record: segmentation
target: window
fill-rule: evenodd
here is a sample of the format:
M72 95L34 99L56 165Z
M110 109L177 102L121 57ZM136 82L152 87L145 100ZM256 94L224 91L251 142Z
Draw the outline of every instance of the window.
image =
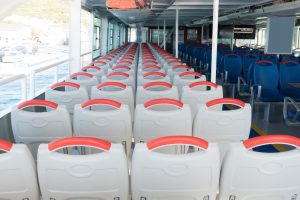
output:
M114 31L114 24L110 22L109 23L109 28L108 33L109 31L108 36L108 49L109 51L113 50L113 45L114 37L113 39Z
M187 40L197 40L198 36L198 30L196 29L188 29L187 32Z
M100 49L101 35L101 20L98 18L94 18L94 32L93 36L94 36L93 46L93 50L95 51Z
M87 11L82 9L81 12L81 53L91 52L92 35L91 31L92 23L92 13L91 13Z

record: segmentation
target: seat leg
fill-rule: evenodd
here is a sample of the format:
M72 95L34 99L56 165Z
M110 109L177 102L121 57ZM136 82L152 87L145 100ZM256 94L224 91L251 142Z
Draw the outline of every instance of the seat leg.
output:
M271 105L269 102L264 108L264 121L269 122L270 118L270 111Z

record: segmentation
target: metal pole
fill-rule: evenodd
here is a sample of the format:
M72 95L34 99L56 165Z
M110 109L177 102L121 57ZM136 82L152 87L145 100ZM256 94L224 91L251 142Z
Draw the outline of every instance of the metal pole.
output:
M157 31L157 41L158 47L160 44L160 33L159 35L160 28L158 24Z
M216 83L216 79L217 61L217 52L218 34L218 27L219 9L219 0L214 0L213 9L213 29L212 46L212 54L211 59L212 57L211 64L211 82Z
M70 29L69 44L69 48L70 66L70 70L69 68L70 74L77 72L78 71L79 71L81 64L80 60L81 52L81 0L72 0L70 4L70 23L69 31Z
M163 42L164 50L166 50L166 22L164 19L164 29L163 33L164 35Z
M175 32L175 57L178 58L178 43L179 39L178 41L179 27L179 11L180 10L176 9L176 17Z

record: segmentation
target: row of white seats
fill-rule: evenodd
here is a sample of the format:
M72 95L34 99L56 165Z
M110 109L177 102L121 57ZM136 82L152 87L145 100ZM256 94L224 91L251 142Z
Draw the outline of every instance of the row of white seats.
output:
M196 137L174 136L160 138L144 143L137 144L134 149L132 166L130 178L125 152L121 144L114 144L97 138L79 137L64 138L47 144L41 144L38 151L37 170L31 154L26 145L22 144L13 144L0 139L0 150L4 152L0 156L0 199L11 200L25 199L30 200L39 200L41 195L44 200L94 199L109 200L164 200L168 199L177 200L185 200L189 199L200 200L236 200L240 199L263 200L296 200L300 194L300 149L300 138L284 135L269 135L250 139L245 141L231 144L230 148L223 163L220 163L218 145ZM269 144L286 144L296 148L288 152L272 154L252 151L253 148ZM158 153L158 149L176 145L194 146L192 152L178 155ZM62 153L62 149L75 146L100 149L97 153L86 155L71 155Z
M93 99L81 104L75 105L73 120L73 130L70 116L65 106L57 104L53 102L41 100L35 100L27 101L13 108L11 112L11 119L14 136L16 142L29 144L36 143L49 142L62 137L68 137L73 135L82 136L91 136L105 139L111 142L122 143L126 148L127 154L129 154L131 148L132 134L134 139L135 143L146 142L157 137L173 135L184 135L200 137L212 142L218 142L222 147L222 156L225 152L229 143L243 140L248 138L250 133L251 119L251 109L250 105L235 99L219 99L210 101L205 104L199 105L199 111L193 121L190 106L175 99L168 99L164 98L149 101L144 104L138 104L135 110L133 132L130 110L128 105L107 99ZM230 104L237 105L239 109L227 111L222 110L222 104ZM48 108L48 112L32 112L27 108L39 106ZM56 130L55 134L52 130Z

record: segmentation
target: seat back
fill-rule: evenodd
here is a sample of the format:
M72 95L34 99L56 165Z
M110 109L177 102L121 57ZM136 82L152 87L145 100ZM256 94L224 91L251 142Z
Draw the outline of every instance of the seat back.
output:
M92 99L102 98L114 100L120 102L121 104L125 104L129 106L130 111L132 120L133 120L135 100L133 91L131 87L119 82L104 82L92 88L91 100Z
M133 159L131 175L132 200L138 200L142 199L157 200L201 200L216 199L216 195L218 190L220 167L219 152L217 144L209 144L205 141L199 138L184 136L171 136L156 139L145 143L136 144L133 155ZM178 155L172 155L155 152L157 149L168 146L173 146L175 145L183 145L195 147L195 152Z
M107 59L108 60L103 59L101 60L95 60L92 64L97 67L99 67L104 70L105 73L107 73L107 71L110 67L111 60Z
M278 69L276 65L271 62L271 61L264 60L262 61L258 61L254 64L253 71L253 80L254 84L261 85L262 87L262 96L264 92L265 91L278 91L279 75Z
M297 62L291 61L282 61L280 64L280 88L282 92L286 91L290 89L297 89L288 84L290 83L299 83L300 81L300 66Z
M69 114L65 106L57 104L53 102L41 100L30 100L32 101L27 101L19 105L14 107L11 112L11 117L12 127L14 135L15 141L18 143L23 143L28 144L32 143L49 142L59 138L64 137L72 136L72 129ZM32 112L27 109L35 106L44 107L48 109L52 109L45 112Z
M137 89L136 100L136 104L143 104L151 100L153 100L159 98L166 98L175 99L179 100L179 96L177 87L176 86L172 86L170 83L164 82L149 82L142 87L142 86L139 86Z
M248 73L249 75L250 66L254 64L258 59L258 57L254 54L247 54L243 56L243 72L244 78L246 78L247 83L249 83L248 76L249 78Z
M128 105L119 103L119 102L107 99L94 99L84 103L80 105L76 105L74 112L74 134L78 136L87 136L101 138L106 140L110 142L123 144L128 155L131 149L132 128L132 124L130 112ZM111 109L102 109L93 110L93 106L105 106Z
M225 56L224 54L223 60L224 70L228 72L227 78L227 82L230 83L237 83L239 75L240 77L242 72L243 67L241 58L239 55L235 54L226 54Z
M124 84L128 86L131 86L132 90L135 91L135 87L136 88L134 76L130 76L130 74L122 72L113 72L108 74L104 76L103 76L101 81L102 83L107 82L119 82Z
M170 77L167 75L163 73L159 72L150 72L146 73L142 75L138 76L138 81L137 79L138 86L142 86L148 83L153 82L164 82L171 83Z
M69 76L66 80L67 82L71 82L76 83L86 88L90 97L91 94L91 87L97 85L99 82L96 76L93 75L89 73L85 72L78 72Z
M51 101L60 105L65 105L67 109L70 114L73 114L75 104L80 104L88 100L89 98L88 93L85 87L82 87L78 84L70 82L60 82L51 86L45 93L45 100ZM64 91L60 90L55 90L61 88L64 87Z
M299 57L294 57L296 56L289 54L285 54L287 55L281 55L281 62L284 61L293 61L298 63L299 61Z
M40 186L43 199L58 199L62 200L77 199L99 199L103 200L122 199L128 200L129 181L128 178L128 170L125 152L121 144L111 144L111 143L97 138L81 137L74 137L72 138L66 138L55 141L49 144L41 144L38 151L38 173ZM78 146L95 148L102 151L99 153L87 155L66 155L55 151L70 146Z
M198 109L199 105L207 103L209 101L216 99L223 98L223 90L222 86L218 86L218 85L211 82L210 82L201 81L190 84L189 86L184 86L183 89L181 99L182 102L189 105L190 106L193 118L194 118L198 111ZM207 90L208 87L210 87L210 90Z
M155 100L149 101L144 104L140 104L136 106L135 114L134 127L134 137L136 143L142 142L146 142L150 140L158 137L174 135L192 135L192 120L191 113L189 105L184 104L178 100L170 99L157 99Z
M277 65L279 61L278 57L276 56L278 55L272 54L262 54L261 56L261 60L266 60L270 61L274 64Z
M4 152L0 154L0 176L2 181L0 183L0 199L7 200L25 199L36 200L40 199L40 197L37 179L36 168L33 158L29 150L26 145L22 144L13 144L4 140L0 140L0 152Z
M191 71L193 72L195 70L185 65L176 65L174 66L170 68L169 68L167 72L170 77L173 83L173 81L175 76L180 74L184 72Z
M233 142L237 142L249 138L251 127L251 107L250 105L236 99L228 99L217 99L206 103L199 106L199 109L194 121L193 132L193 136L202 138L210 142L216 142L219 144L221 152L221 157L222 159L228 148L229 143ZM233 110L222 110L220 105L234 105L240 108Z
M242 143L233 143L224 160L222 170L220 186L220 199L240 199L263 200L297 200L300 194L300 176L299 172L300 164L300 142L299 138L283 135L268 135L254 138L247 140ZM262 146L267 144L286 144L296 147L296 149L287 152L275 153L266 153L251 151L255 147Z
M192 83L200 81L206 81L206 76L201 74L197 72L184 72L178 75L175 75L174 79L173 84L178 87L179 92L180 96L182 94L182 90L183 86L187 86Z
M96 66L86 66L81 69L84 72L86 72L91 74L97 77L98 81L101 81L101 77L106 73L106 70L107 69Z
M156 65L145 65L147 66L143 66L143 67L138 69L138 76L140 76L146 73L151 72L156 72L165 73L164 69Z

